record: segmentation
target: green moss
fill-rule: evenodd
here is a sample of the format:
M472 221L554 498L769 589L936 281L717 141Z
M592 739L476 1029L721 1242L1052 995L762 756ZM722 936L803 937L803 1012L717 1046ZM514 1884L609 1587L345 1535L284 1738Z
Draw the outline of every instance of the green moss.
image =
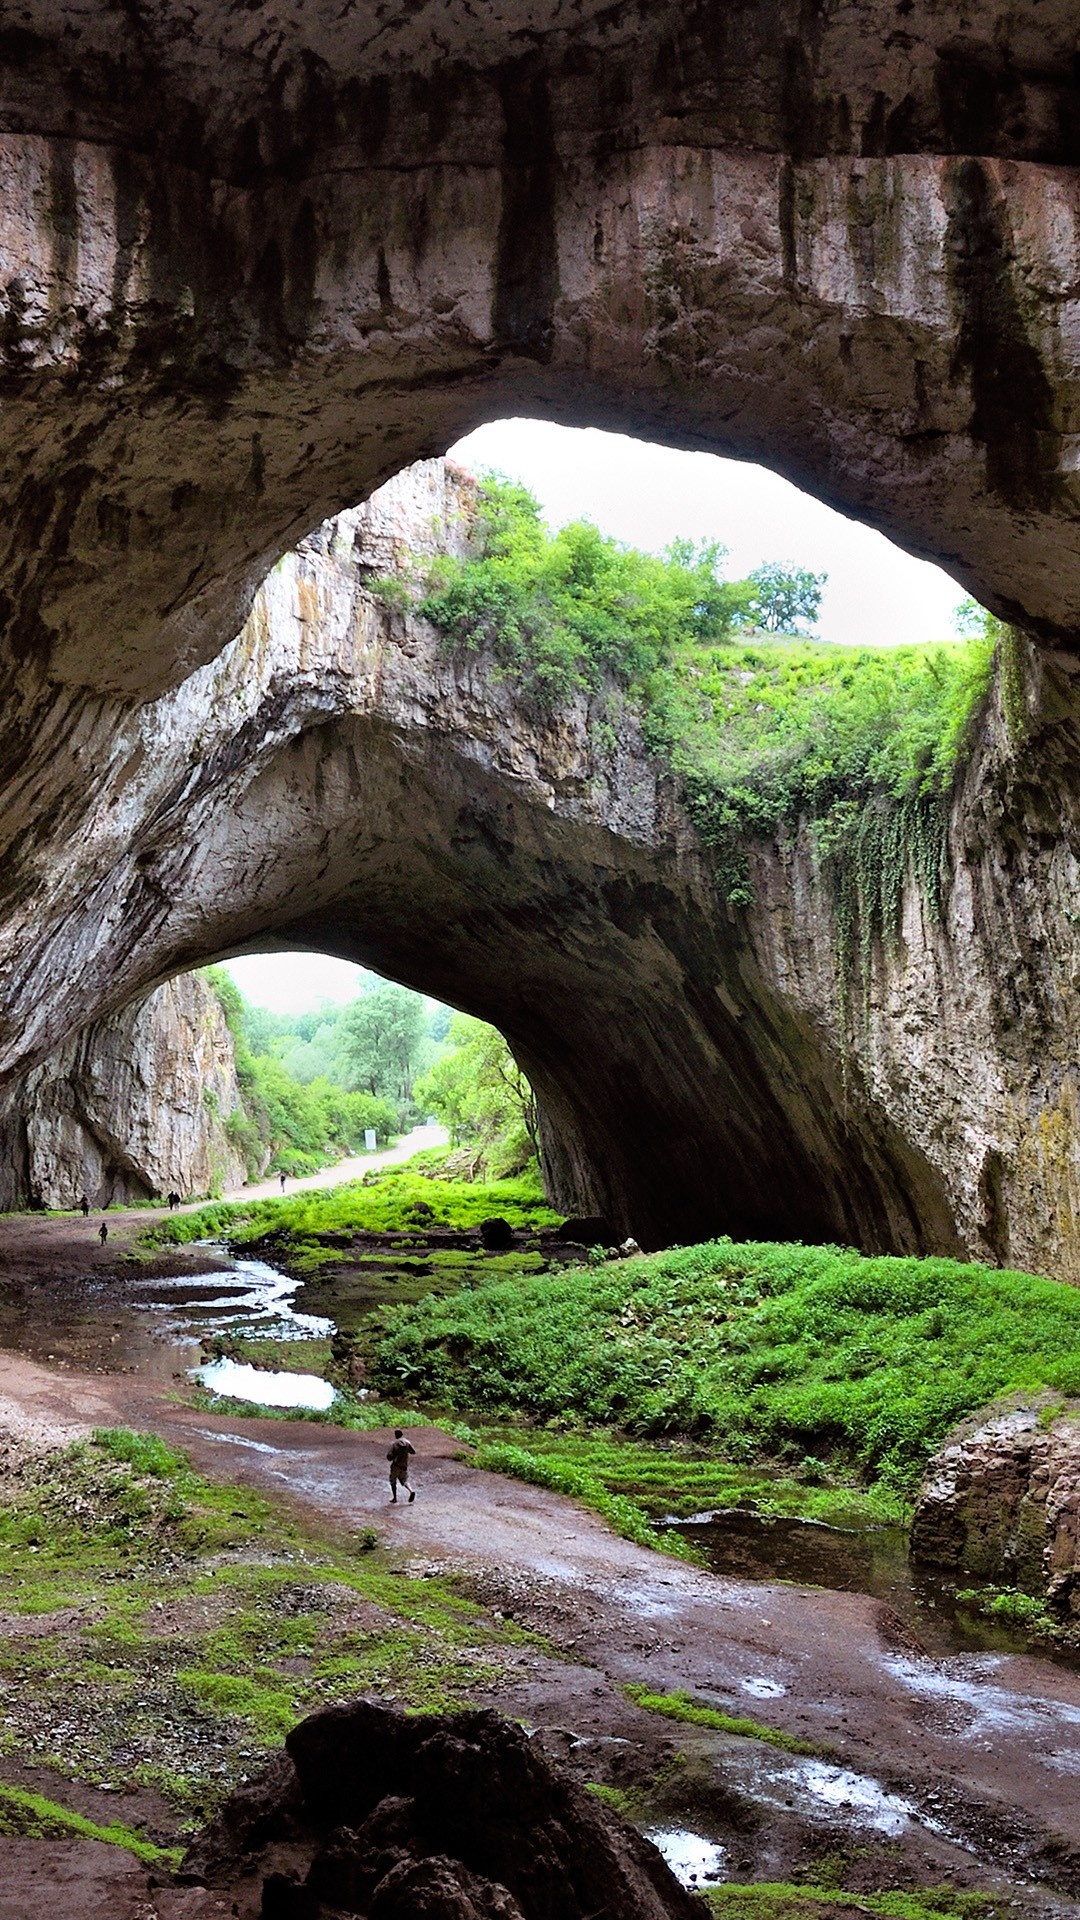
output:
M890 1920L988 1920L1001 1911L1002 1903L986 1895L943 1887L856 1894L820 1886L779 1883L727 1884L702 1890L702 1896L723 1920L823 1920L823 1908L840 1914L852 1910Z
M406 1169L388 1171L330 1189L259 1201L223 1203L161 1220L145 1237L150 1246L176 1245L205 1238L226 1238L231 1246L241 1247L264 1241L293 1245L298 1259L309 1258L317 1267L323 1259L341 1258L352 1233L425 1232L437 1227L468 1231L493 1214L506 1218L513 1227L535 1231L557 1225L562 1217L547 1205L535 1179L529 1176L479 1186L426 1178ZM320 1240L319 1235L345 1236L332 1247Z
M624 1689L628 1697L638 1706L676 1721L728 1734L757 1740L795 1754L819 1757L827 1750L744 1716L732 1716L695 1699L684 1691L665 1693L655 1692L642 1685L628 1684Z
M625 1495L610 1492L605 1483L573 1462L539 1454L503 1441L480 1442L471 1456L471 1465L501 1473L578 1498L606 1519L616 1532L642 1546L671 1553L680 1558L695 1561L701 1558L694 1546L675 1532L656 1530L639 1504Z
M0 1645L5 1715L0 1748L97 1785L151 1786L165 1794L177 1817L205 1816L301 1715L360 1690L372 1690L418 1710L463 1704L500 1681L504 1649L521 1647L521 1630L493 1620L441 1578L415 1579L390 1572L366 1528L353 1549L330 1546L255 1495L204 1481L180 1455L149 1436L104 1430L91 1441L9 1467L0 1485L0 1577L10 1613L50 1615L33 1635L10 1634Z
M76 1836L122 1847L147 1866L162 1866L171 1869L179 1865L182 1849L161 1847L148 1842L133 1830L119 1823L100 1824L87 1818L38 1793L0 1784L0 1836L13 1837L57 1838Z

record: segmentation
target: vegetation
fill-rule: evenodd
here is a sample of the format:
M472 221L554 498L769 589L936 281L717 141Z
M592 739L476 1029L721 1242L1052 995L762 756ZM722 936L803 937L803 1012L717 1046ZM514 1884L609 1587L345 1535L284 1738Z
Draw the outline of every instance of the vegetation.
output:
M848 954L894 928L902 883L911 869L936 901L948 796L990 673L997 628L983 615L982 629L962 643L929 647L852 649L808 640L801 629L816 616L822 578L768 564L744 582L723 580L721 547L678 542L661 558L626 549L583 522L549 533L533 497L517 484L490 478L481 485L472 558L440 560L429 573L421 608L458 652L486 651L536 707L550 711L579 693L597 698L621 687L641 709L648 744L677 774L688 810L716 858L718 876L733 904L749 902L747 844L753 837L810 822L838 898L842 949Z
M148 1841L132 1829L120 1823L101 1824L85 1817L38 1793L0 1783L0 1836L50 1839L75 1836L121 1847L148 1866L177 1867L181 1857L181 1849L163 1847Z
M610 1264L500 1282L369 1318L366 1342L374 1384L434 1405L566 1425L578 1420L640 1436L689 1435L735 1462L765 1457L795 1463L810 1455L902 1495L912 1488L929 1453L959 1417L1013 1390L1080 1392L1080 1293L1047 1280L941 1259L867 1258L841 1248L720 1242Z
M323 1077L304 1084L291 1074L283 1059L274 1054L253 1051L247 1024L260 1011L250 1008L225 971L213 967L207 975L219 999L233 1039L237 1076L244 1106L226 1119L226 1131L246 1160L249 1178L256 1177L267 1168L295 1175L315 1172L332 1160L364 1150L366 1129L372 1129L384 1144L398 1129L399 1117L393 1104L365 1090L350 1090Z
M745 1716L733 1716L695 1699L684 1691L660 1693L638 1684L629 1684L623 1689L636 1705L679 1722L733 1735L757 1740L795 1754L821 1757L822 1748L776 1728L765 1725Z
M225 1238L237 1248L270 1236L297 1249L324 1236L365 1232L426 1234L439 1227L468 1231L490 1216L501 1215L514 1227L537 1231L557 1225L562 1218L547 1205L535 1175L485 1184L472 1184L425 1177L406 1167L392 1168L337 1187L259 1201L217 1202L192 1212L160 1219L144 1238L144 1244L159 1247L208 1238Z
M145 1861L165 1860L184 1823L205 1817L304 1712L370 1688L413 1707L446 1710L499 1678L501 1648L520 1648L524 1635L510 1623L495 1623L438 1577L413 1580L389 1570L367 1533L350 1548L331 1547L244 1489L207 1483L176 1453L153 1436L106 1429L70 1448L6 1462L0 1484L0 1575L9 1614L39 1617L34 1633L11 1632L0 1647L4 1712L0 1752L54 1770L56 1802L12 1787L0 1787L0 1832L79 1832L127 1846ZM100 1829L62 1806L64 1779L76 1777L97 1787L156 1789L172 1812L162 1830L136 1836L121 1826Z
M824 1886L783 1883L730 1883L702 1889L702 1896L719 1920L824 1920L833 1913L840 1920L850 1912L893 1920L992 1920L1003 1911L1004 1902L982 1893L957 1890L949 1887L852 1893Z
M432 1113L449 1129L452 1148L465 1148L464 1165L471 1177L496 1180L519 1173L536 1159L538 1148L536 1101L528 1082L516 1063L504 1038L493 1027L466 1015L454 1014L447 1025L447 1050L416 1085L415 1098L421 1110Z

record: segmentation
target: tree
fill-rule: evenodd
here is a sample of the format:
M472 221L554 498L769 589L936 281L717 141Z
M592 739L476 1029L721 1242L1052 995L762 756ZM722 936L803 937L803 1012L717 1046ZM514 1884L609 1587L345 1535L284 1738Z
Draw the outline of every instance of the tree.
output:
M749 584L753 590L747 608L749 623L763 631L785 634L798 633L801 622L813 622L817 617L827 574L816 574L801 568L789 569L770 561L749 575Z
M453 1050L438 1060L416 1086L416 1099L425 1110L430 1110L450 1129L452 1145L475 1145L485 1164L488 1177L497 1178L520 1171L537 1152L537 1121L535 1097L501 1033L471 1016L453 1014L447 1036Z
M425 1033L426 1019L423 997L406 988L384 980L366 992L348 1008L341 1022L341 1051L352 1085L393 1103L402 1116L409 1105L420 1045Z

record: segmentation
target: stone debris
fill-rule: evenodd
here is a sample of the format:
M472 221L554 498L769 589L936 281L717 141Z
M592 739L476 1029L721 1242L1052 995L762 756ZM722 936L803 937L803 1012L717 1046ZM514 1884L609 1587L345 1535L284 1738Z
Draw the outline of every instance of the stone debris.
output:
M910 1552L920 1561L961 1571L993 1585L1016 1587L1044 1598L1051 1611L1071 1620L1080 1620L1080 1402L1002 1406L968 1420L947 1441L926 1469L913 1520Z
M370 1920L595 1920L692 1920L698 1909L651 1842L591 1794L515 1724L488 1710L418 1718L363 1699L311 1715L290 1732L284 1752L260 1778L239 1789L188 1852L180 1877L188 1884L223 1888L262 1878L263 1920L320 1920L324 1914L364 1915Z

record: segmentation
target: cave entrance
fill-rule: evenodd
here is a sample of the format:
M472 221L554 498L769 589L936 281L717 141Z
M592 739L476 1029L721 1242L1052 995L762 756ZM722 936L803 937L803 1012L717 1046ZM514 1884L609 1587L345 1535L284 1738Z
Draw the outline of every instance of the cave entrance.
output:
M408 468L364 505L323 526L267 576L245 629L211 666L137 713L143 756L134 781L99 803L87 841L112 853L99 893L62 912L52 938L86 954L84 967L40 1002L40 1017L73 1025L188 967L271 940L352 961L497 1026L538 1097L545 1177L564 1211L603 1216L647 1246L727 1232L739 1237L830 1239L902 1252L958 1247L954 1202L929 1150L933 1121L918 1083L891 1103L858 1056L859 1024L837 978L835 913L818 894L814 848L790 807L786 836L759 814L756 852L721 845L734 793L715 782L717 754L690 765L678 700L705 693L706 655L741 645L739 670L719 681L742 689L743 719L776 700L747 697L750 651L781 647L786 668L812 653L807 607L796 610L787 632L753 616L739 579L700 549L642 562L640 579L662 595L658 654L642 653L642 673L667 677L653 710L677 721L660 742L619 664L625 610L604 606L611 686L595 684L570 661L565 698L545 707L485 636L461 648L430 611L430 593L461 584L483 500L452 460ZM671 665L666 656L668 607L694 623L702 606L728 627ZM790 771L800 754L770 735L764 762ZM835 644L836 678L859 678L858 649ZM779 557L794 563L791 499L784 497ZM567 451L554 463L572 475L581 462ZM897 899L911 877L902 847ZM581 550L614 552L597 534ZM760 554L778 555L771 526Z

